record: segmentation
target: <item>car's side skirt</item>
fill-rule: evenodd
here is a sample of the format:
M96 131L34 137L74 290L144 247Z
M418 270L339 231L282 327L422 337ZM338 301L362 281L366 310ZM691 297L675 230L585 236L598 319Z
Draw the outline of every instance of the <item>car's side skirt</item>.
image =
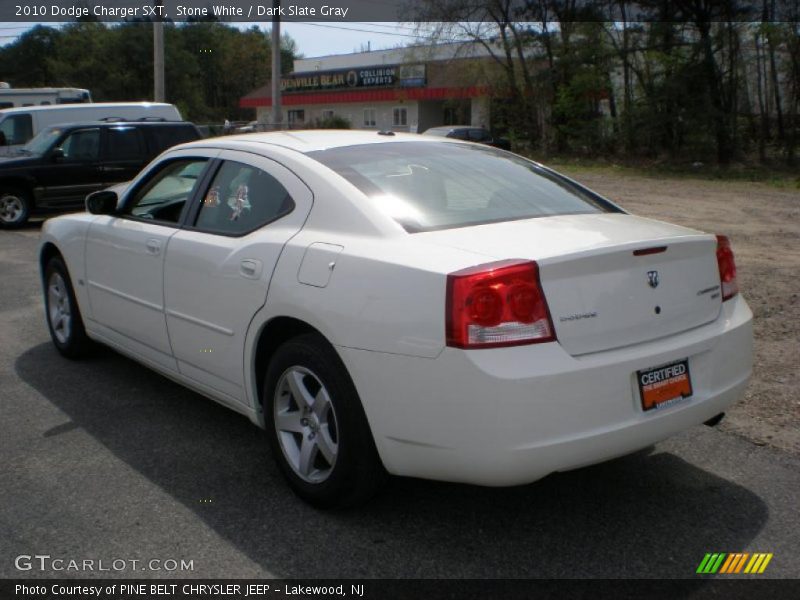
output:
M87 335L94 340L110 347L121 354L149 368L163 376L207 398L248 417L252 422L260 426L256 413L251 407L245 406L234 398L215 390L166 367L130 349L100 332L96 328L92 329L87 327Z

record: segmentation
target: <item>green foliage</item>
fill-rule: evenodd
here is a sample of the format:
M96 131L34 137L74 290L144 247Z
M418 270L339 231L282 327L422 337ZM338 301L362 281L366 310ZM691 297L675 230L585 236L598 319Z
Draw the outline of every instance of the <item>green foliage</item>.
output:
M491 117L493 129L508 135L517 150L566 156L623 156L630 159L666 160L676 163L716 163L723 166L746 161L757 148L759 161L796 165L800 126L800 14L796 10L777 12L780 3L691 0L577 3L573 0L539 0L517 4L502 0L468 3L445 0L420 0L416 20L436 25L438 41L470 40L491 54L495 76L473 81L496 90Z
M77 22L58 29L39 25L23 35L13 44L0 48L0 74L15 87L65 86L90 89L95 101L128 101L151 100L153 92L153 41L152 24L148 22L128 22L112 26L94 22ZM200 122L247 119L252 117L251 110L238 108L242 96L270 81L271 56L269 35L253 27L244 31L219 22L203 21L165 26L165 73L167 101L177 105L186 119ZM296 54L296 43L285 34L282 38L281 64L284 71L290 70Z
M317 119L310 127L314 129L351 129L351 121L341 116L336 115L323 119Z

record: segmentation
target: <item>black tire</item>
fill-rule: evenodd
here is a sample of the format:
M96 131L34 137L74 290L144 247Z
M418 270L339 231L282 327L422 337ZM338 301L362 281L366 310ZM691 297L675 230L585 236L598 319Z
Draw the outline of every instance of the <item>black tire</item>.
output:
M388 476L379 458L370 429L355 387L339 357L329 343L317 334L309 333L293 338L279 347L270 361L263 383L263 401L267 435L274 458L289 485L297 495L310 504L319 508L332 508L353 506L366 502L379 488ZM313 390L315 385L323 386L332 409L328 410L325 424L314 429L304 426L302 432L282 431L280 439L276 421L276 402L279 409L290 411L287 415L301 414L302 409L287 386L288 379L292 374L300 376L304 387L317 400L322 396ZM321 444L324 438L323 427L329 434L327 439L331 440L335 429L336 452L334 464L326 460L321 448L317 449L312 463L321 465L319 470L312 468L317 477L325 477L319 481L310 481L299 474L302 470L291 464L287 455L297 443L299 453L302 446L319 432L317 442ZM293 404L298 410L290 410Z
M0 228L11 229L18 228L24 225L29 218L32 206L32 200L29 192L25 189L14 187L5 187L0 190Z
M45 269L44 278L44 290L46 319L52 340L58 351L64 356L71 359L77 359L88 355L93 348L93 344L86 334L68 271L65 264L60 256L55 256L49 260ZM51 308L58 310L59 306L54 306L52 302L60 302L62 316L65 308L70 327L64 328ZM60 289L61 295L50 289L52 284Z

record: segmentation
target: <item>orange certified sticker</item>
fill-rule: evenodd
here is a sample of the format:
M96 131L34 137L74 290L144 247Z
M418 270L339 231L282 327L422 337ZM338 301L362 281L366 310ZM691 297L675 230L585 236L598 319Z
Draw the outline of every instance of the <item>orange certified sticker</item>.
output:
M688 358L674 363L636 372L642 406L645 411L664 407L691 396L693 392L689 369Z

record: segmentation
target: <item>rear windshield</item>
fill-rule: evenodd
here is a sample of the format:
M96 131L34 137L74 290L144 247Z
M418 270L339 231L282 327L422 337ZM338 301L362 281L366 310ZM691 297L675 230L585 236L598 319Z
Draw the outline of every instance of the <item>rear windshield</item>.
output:
M345 147L311 152L310 156L350 181L409 232L418 232L555 215L618 212L616 207L594 194L525 159L484 146L454 143L392 142Z

